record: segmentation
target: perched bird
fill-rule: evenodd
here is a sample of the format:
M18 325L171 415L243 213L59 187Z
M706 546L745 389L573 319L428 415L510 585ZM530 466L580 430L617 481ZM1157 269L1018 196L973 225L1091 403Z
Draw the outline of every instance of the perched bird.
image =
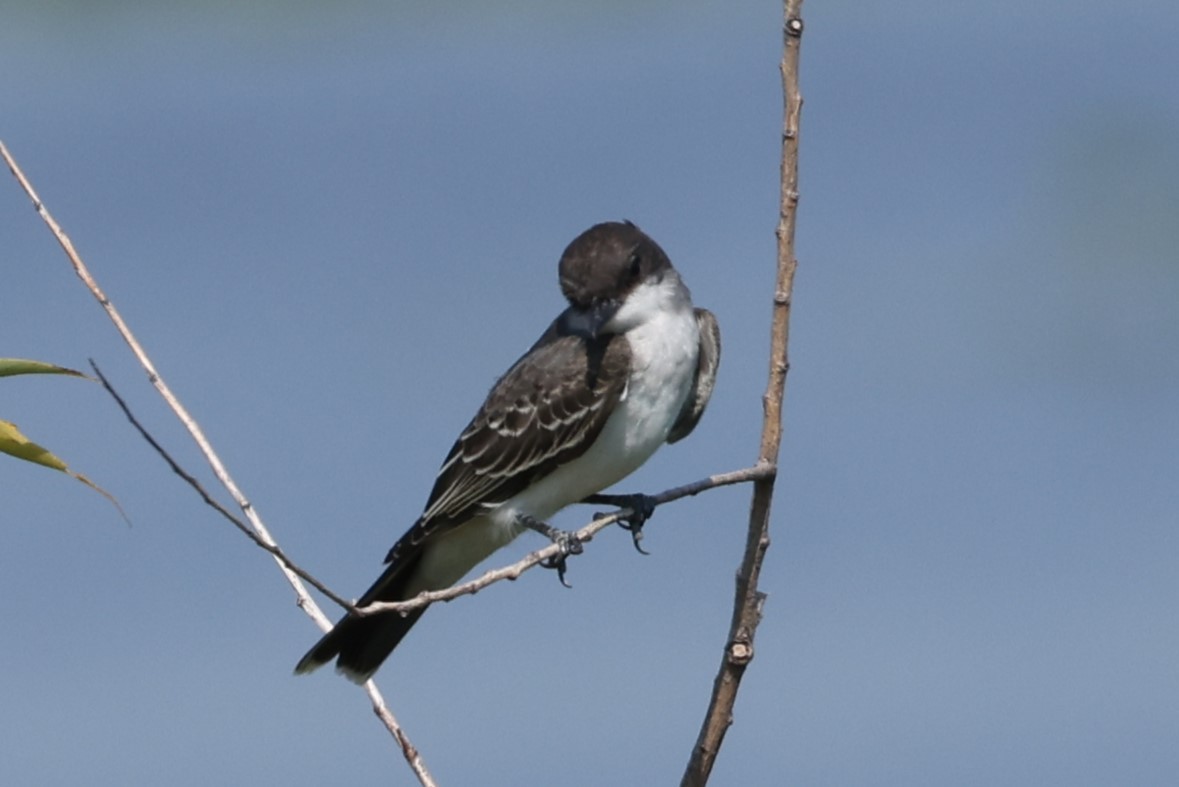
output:
M495 551L529 528L543 533L562 546L561 557L554 561L563 581L564 555L581 551L575 537L544 522L565 506L582 501L623 503L635 510L634 533L654 508L651 497L597 494L639 468L661 445L685 438L696 426L712 394L720 353L719 326L710 311L693 308L689 291L663 250L631 222L607 222L589 228L570 243L559 262L559 285L569 304L528 351L496 382L477 414L459 436L442 465L422 515L386 554L386 570L356 604L408 600L421 592L449 587ZM336 658L338 671L357 683L369 679L425 611L423 607L404 616L394 612L365 616L347 615L298 662L296 674L308 673Z

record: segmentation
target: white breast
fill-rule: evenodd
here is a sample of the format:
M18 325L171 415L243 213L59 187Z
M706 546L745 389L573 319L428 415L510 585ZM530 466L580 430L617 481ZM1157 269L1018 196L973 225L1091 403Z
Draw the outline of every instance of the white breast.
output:
M637 304L648 309L639 323L625 333L631 349L631 370L624 394L593 445L580 457L555 471L495 510L491 518L507 527L513 524L517 513L525 513L544 521L562 508L613 485L641 466L665 441L689 393L696 364L699 345L698 326L685 289L673 272L657 286L660 290Z

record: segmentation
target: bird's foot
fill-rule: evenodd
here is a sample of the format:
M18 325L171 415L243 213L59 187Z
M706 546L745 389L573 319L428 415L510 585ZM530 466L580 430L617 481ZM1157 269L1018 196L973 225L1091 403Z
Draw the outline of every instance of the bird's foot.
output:
M567 557L571 555L581 554L583 550L582 542L574 533L556 528L546 523L526 515L519 515L518 520L521 525L526 528L542 534L559 547L559 551L557 555L541 561L540 565L545 568L556 570L560 582L567 588L572 588L565 578Z
M622 495L606 495L600 494L592 495L581 502L611 505L621 508L629 509L632 513L622 517L618 521L619 526L631 533L633 543L637 551L645 555L650 554L643 549L640 543L643 537L642 529L646 522L653 514L657 504L655 498L649 495L639 493ZM595 519L599 519L610 515L606 512L595 513Z

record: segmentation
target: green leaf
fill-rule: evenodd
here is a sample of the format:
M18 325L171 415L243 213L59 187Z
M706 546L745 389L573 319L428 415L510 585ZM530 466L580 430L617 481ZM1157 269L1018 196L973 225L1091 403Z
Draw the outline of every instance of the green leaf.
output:
M106 498L119 512L125 521L129 521L123 509L115 497L83 475L70 469L66 463L47 449L29 440L14 423L0 419L0 451L20 459L61 471L88 486Z
M14 423L0 419L0 451L21 459L62 471L68 471L68 466L60 459L43 447L29 440Z
M10 358L0 358L0 377L24 374L61 374L91 379L89 376L79 371L39 361Z

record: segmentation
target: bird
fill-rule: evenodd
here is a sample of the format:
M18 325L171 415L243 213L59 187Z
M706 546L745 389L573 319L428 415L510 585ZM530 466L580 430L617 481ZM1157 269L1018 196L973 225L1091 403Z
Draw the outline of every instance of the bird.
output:
M479 411L457 438L442 464L422 514L386 554L384 571L355 604L407 600L424 591L448 588L497 550L527 530L540 531L562 547L552 562L564 584L565 556L581 551L574 535L549 526L546 521L564 507L578 502L619 503L632 507L634 515L624 526L632 530L637 548L643 520L655 509L653 497L600 494L641 466L662 444L679 442L695 429L712 395L720 359L720 331L714 314L693 305L690 292L662 248L629 220L596 223L569 243L558 261L559 286L568 304L537 340L492 387ZM304 655L294 673L306 674L336 659L337 671L357 684L369 680L425 611L424 606L403 616L395 611L362 616L347 614Z

